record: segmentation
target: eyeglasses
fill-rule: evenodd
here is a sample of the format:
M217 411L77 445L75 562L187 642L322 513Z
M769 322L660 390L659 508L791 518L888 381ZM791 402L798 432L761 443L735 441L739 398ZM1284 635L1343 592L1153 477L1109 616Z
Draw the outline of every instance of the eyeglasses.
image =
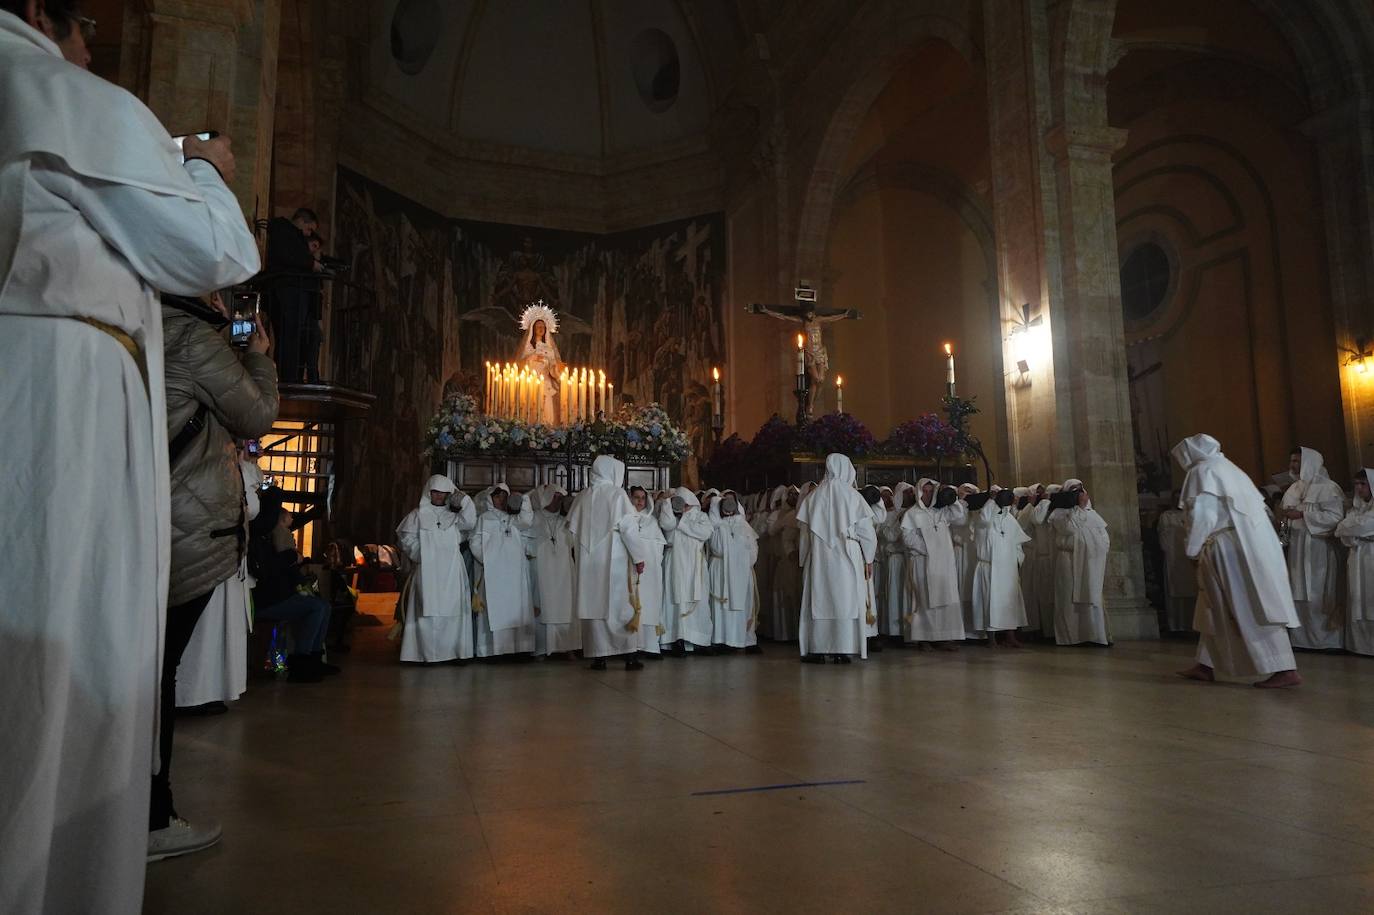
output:
M95 19L79 15L72 18L74 23L79 30L85 42L92 42L96 36L97 27L97 23Z

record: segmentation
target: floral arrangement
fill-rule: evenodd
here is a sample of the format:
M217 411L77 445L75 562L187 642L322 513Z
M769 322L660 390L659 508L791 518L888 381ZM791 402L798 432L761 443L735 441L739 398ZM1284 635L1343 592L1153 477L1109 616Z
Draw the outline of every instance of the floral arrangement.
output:
M623 409L612 418L598 422L584 422L565 427L496 418L480 412L475 398L465 393L455 393L445 400L429 423L425 439L425 455L430 458L457 457L471 453L516 454L524 452L574 452L584 454L611 454L632 460L654 463L678 463L690 454L690 443L685 433L673 424L661 406L653 404L637 409Z
M958 430L935 413L928 413L898 425L881 448L882 453L917 458L941 458L960 453Z
M875 439L866 426L851 414L832 413L822 416L800 428L797 433L797 445L820 456L837 453L857 458L866 454L875 448Z
M737 434L733 434L716 446L710 460L702 468L704 478L715 481L722 481L731 487L750 463L751 443L745 441Z
M756 468L767 468L786 463L796 444L797 429L776 413L762 425L749 444L748 462Z

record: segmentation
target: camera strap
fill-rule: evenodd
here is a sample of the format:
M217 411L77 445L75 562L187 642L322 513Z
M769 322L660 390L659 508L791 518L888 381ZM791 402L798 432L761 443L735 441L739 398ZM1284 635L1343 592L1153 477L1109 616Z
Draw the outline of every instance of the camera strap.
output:
M169 443L169 465L174 464L180 455L197 435L205 428L209 411L207 405L201 403L196 411L174 438Z

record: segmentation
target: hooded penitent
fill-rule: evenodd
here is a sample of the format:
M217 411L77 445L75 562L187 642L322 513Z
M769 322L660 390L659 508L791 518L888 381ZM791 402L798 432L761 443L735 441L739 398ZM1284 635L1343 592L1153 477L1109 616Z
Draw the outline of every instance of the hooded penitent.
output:
M1265 620L1271 624L1295 626L1297 621L1282 548L1266 513L1263 498L1251 479L1221 452L1219 442L1209 435L1199 434L1183 440L1172 450L1173 457L1187 473L1180 495L1179 507L1192 516L1200 498L1207 496L1221 501L1229 511L1248 573ZM1188 554L1195 557L1201 553L1203 543L1189 543Z
M818 619L843 619L861 613L868 600L862 554L854 531L860 522L871 523L872 513L854 486L856 475L852 462L845 455L831 454L826 459L825 479L801 502L797 516L803 537L812 537L806 578L812 617Z

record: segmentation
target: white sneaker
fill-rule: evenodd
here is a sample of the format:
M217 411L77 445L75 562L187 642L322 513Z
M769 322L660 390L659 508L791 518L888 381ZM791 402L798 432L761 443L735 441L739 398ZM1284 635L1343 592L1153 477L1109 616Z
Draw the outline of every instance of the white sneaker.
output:
M216 821L202 821L196 826L183 819L173 817L166 828L149 832L147 862L152 863L169 858L201 851L218 843L222 836L222 826Z

